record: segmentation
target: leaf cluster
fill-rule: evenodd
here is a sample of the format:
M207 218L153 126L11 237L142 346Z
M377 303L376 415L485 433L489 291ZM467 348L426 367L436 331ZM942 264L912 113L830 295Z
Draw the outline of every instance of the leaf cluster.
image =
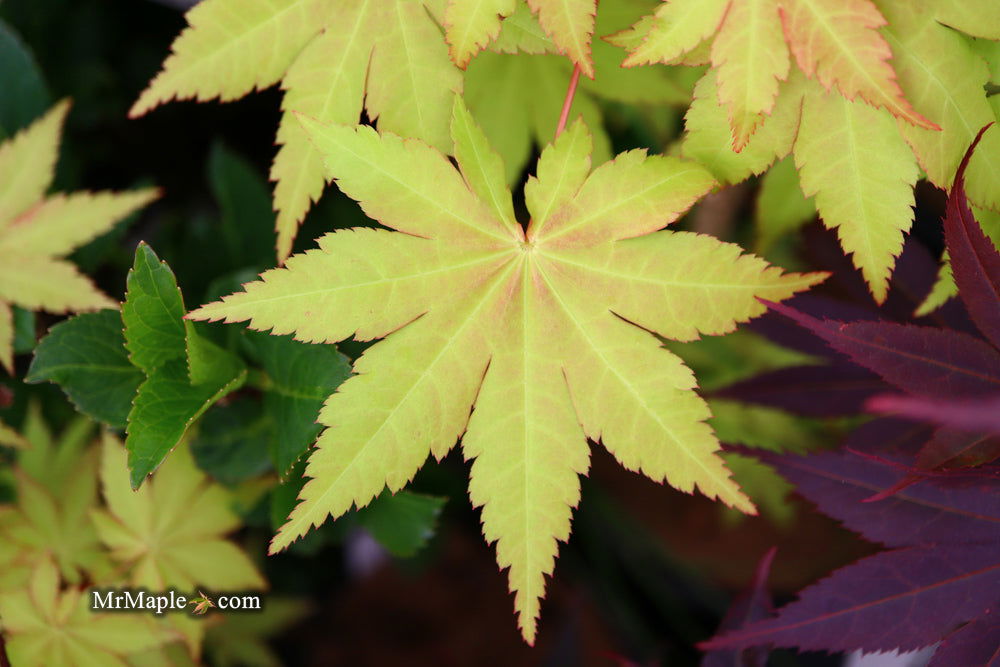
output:
M993 619L998 591L996 573L1000 560L995 531L999 475L994 462L1000 454L1000 431L993 427L1000 377L1000 342L997 315L1000 311L1000 254L982 230L967 203L964 187L965 170L982 130L961 163L948 202L944 224L946 241L955 266L959 295L974 325L972 332L878 321L841 321L818 318L779 304L773 307L810 331L868 375L855 393L839 390L852 382L836 376L831 383L833 404L890 413L855 430L843 450L797 457L760 454L761 460L772 465L821 511L888 549L844 568L801 592L798 599L770 617L721 634L704 645L709 648L739 649L765 644L810 650L847 651L915 650L940 642L931 665L986 664L992 659L999 636ZM752 380L729 391L746 395L768 383L781 384L774 378ZM824 398L823 382L814 382L817 400ZM899 418L924 421L915 426ZM902 394L882 395L890 389Z

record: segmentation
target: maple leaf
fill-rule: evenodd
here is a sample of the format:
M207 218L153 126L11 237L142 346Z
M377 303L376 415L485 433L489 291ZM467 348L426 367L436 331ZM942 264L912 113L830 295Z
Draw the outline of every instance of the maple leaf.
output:
M196 615L202 615L206 613L209 608L214 608L216 606L210 597L200 590L198 596L190 600L189 604L194 606L192 613Z
M189 313L189 319L250 321L250 327L311 342L383 338L355 362L354 373L326 403L319 417L326 428L309 460L301 501L270 545L275 553L325 520L367 503L385 488L400 490L430 454L442 458L461 435L464 455L473 460L469 496L481 507L486 540L497 543L498 564L507 567L523 634L533 642L545 575L552 573L558 541L568 538L571 509L579 500L578 476L589 468L588 437L602 442L626 467L690 493L695 489L749 513L754 510L714 453L717 448L692 373L648 332L679 340L727 332L764 310L754 295L786 297L822 280L822 274L786 274L732 245L696 234L661 231L715 184L701 167L673 158L630 151L590 172L591 137L579 120L544 151L524 193L531 220L526 232L515 219L502 163L457 97L452 126L459 171L430 146L364 127L326 125L304 116L302 121L325 158L329 176L374 219L397 231L355 229L325 235L316 249L296 256L239 292Z
M773 307L819 336L833 348L909 395L871 399L868 404L900 415L940 421L945 427L914 426L898 419L879 419L856 429L841 451L794 458L762 452L757 457L774 468L822 511L870 540L892 548L848 566L800 593L799 600L781 609L774 617L714 638L703 647L735 649L766 644L814 650L912 650L940 642L931 665L987 664L994 659L999 634L993 618L997 596L1000 470L986 464L1000 456L996 416L1000 385L1000 352L997 347L997 307L1000 302L1000 255L980 229L965 199L964 172L986 128L982 129L961 161L948 202L944 224L946 244L954 259L959 293L983 339L958 331L874 321L837 322L813 317L779 304ZM969 634L972 627L987 636Z
M29 405L22 438L31 446L18 452L15 473L16 503L0 506L0 559L3 563L0 590L9 590L26 585L39 559L53 559L66 582L78 584L87 578L93 580L106 576L111 569L111 563L102 551L94 528L86 514L97 502L97 453L91 446L94 426L84 418L75 419L56 439L49 433L37 404Z
M62 125L69 110L69 101L57 105L44 116L0 146L0 363L9 373L13 373L13 343L14 333L12 305L58 313L87 311L116 306L115 302L101 292L69 262L59 258L108 230L118 221L159 197L157 189L146 189L125 193L100 192L45 196L53 178Z
M460 0L449 0L444 16L445 35L449 45L449 51L453 61L460 67L464 69L474 55L498 37L501 27L501 20L511 15L517 7L517 0L478 0L471 2Z
M469 0L448 0L443 22L451 56L457 65L464 69L475 54L492 42L491 48L504 52L523 50L534 53L547 52L563 54L589 78L594 79L594 61L591 51L591 40L595 30L596 0Z
M946 249L942 257L942 263L939 268L936 280L932 289L915 311L915 315L924 316L933 312L958 295L958 288L954 280L950 258ZM995 247L1000 243L1000 213L969 205L973 212L973 217L978 221L983 232L992 240Z
M838 230L845 250L864 274L877 301L886 297L887 281L912 220L913 187L921 167L936 186L948 189L964 150L977 130L995 117L984 87L990 75L986 64L967 39L945 25L996 38L992 26L996 19L985 4L927 3L857 0L788 0L778 3L786 43L797 61L784 75L783 44L774 39L774 7L765 8L762 0L701 1L669 0L651 15L610 39L632 51L625 65L661 62L676 64L683 57L713 65L696 88L695 99L687 115L683 154L701 162L723 181L736 182L766 170L772 161L787 154L792 142L805 196L815 195L815 205L825 225ZM994 130L983 138L985 149L976 153L969 170L969 194L974 204L999 209L996 184L1000 181L1000 131ZM949 296L947 275L932 302L921 310L924 314Z
M1000 301L1000 254L978 223L968 203L965 190L965 173L974 151L990 126L986 126L979 132L959 166L947 204L944 224L946 245L953 258L956 289L976 327L995 348L1000 349L1000 317L997 312ZM918 396L886 396L873 398L868 405L876 412L895 412L915 418L924 418L949 426L999 434L1000 430L997 407L1000 403L1000 370L995 363L985 363L982 369L993 385L982 392L960 392L974 398L957 396L951 400L928 401L927 391L917 388L912 392ZM981 451L985 446L991 454L1000 454L994 440L985 443L974 441L971 446L960 442L942 447L948 459L953 458L952 453L973 447ZM951 398L946 395L935 398Z
M566 59L556 55L557 48L546 35L525 5L503 21L500 35L490 48L470 62L465 74L464 97L477 122L481 125L491 144L502 156L508 183L514 183L521 175L532 153L532 145L544 146L554 132L573 65ZM622 50L601 40L593 42L594 80L582 79L572 102L570 118L581 114L593 133L595 163L611 158L611 141L604 129L602 101L633 104L686 106L690 101L690 91L678 81L676 74L664 68L621 69ZM601 2L595 25L599 33L611 32L631 23L646 10L646 2L628 0Z
M884 38L876 30L887 23L871 0L783 0L666 0L650 20L641 21L615 39L634 47L624 66L661 62L671 64L706 40L711 39L710 61L719 78L719 102L727 107L734 151L739 152L772 108L778 92L778 83L785 80L790 70L789 51L794 55L800 70L829 90L835 86L848 101L860 97L873 106L886 108L895 116L920 127L936 129L936 125L917 113L903 94L889 60L892 54Z
M186 445L178 446L149 483L135 491L131 489L124 447L114 436L104 434L100 478L107 509L95 508L89 513L101 540L110 552L111 559L127 569L127 581L133 586L156 592L171 588L187 591L199 586L227 590L261 589L267 585L243 550L223 537L241 524L232 507L233 497L225 488L212 482L197 468ZM205 631L204 625L187 615L168 615L164 622L181 635L192 657L198 658Z
M129 580L134 585L157 591L172 587L188 591L198 585L225 590L237 590L262 587L266 584L255 567L237 546L222 538L241 524L230 506L231 497L224 488L212 482L196 467L187 446L179 446L148 483L136 491L131 490L123 445L108 433L103 438L100 477L104 496L108 509L95 509L90 513L101 539L110 550L113 559L130 568Z
M94 612L90 607L90 596L82 589L72 588L60 591L58 571L50 561L43 559L37 564L28 586L24 589L0 594L0 616L3 620L7 654L14 665L69 665L95 664L125 667L125 656L154 648L174 638L170 633L155 625L151 619L141 616Z
M430 11L435 3L400 0L204 0L186 14L189 25L175 41L161 71L132 107L129 115L136 117L171 99L232 100L279 82L285 93L276 143L280 144L270 175L276 183L273 202L276 212L277 252L279 263L289 255L299 223L325 187L322 160L290 112L302 112L327 122L356 123L363 109L383 129L422 139L444 151L451 150L448 128L452 96L462 88L462 75L449 59L447 46Z
M594 30L594 24L597 7L597 0L527 0L528 4L538 17L539 23L556 44L561 52L571 59L584 75L594 79L594 72L590 49L590 43Z
M878 3L889 21L883 32L893 52L893 60L901 85L917 110L941 129L932 131L901 123L900 130L932 183L943 189L949 189L967 148L980 128L997 119L984 90L990 75L986 65L964 37L940 23L948 23L948 7L957 3L913 3L896 1ZM968 172L969 196L975 204L991 209L1000 209L1000 196L997 185L1000 175L1000 132L995 129L982 137L982 148L972 158ZM995 20L996 9L979 6L976 23L985 27ZM971 11L979 3L965 3ZM992 39L1000 39L1000 34L995 34Z
M749 586L733 601L720 624L718 632L737 630L752 623L771 616L773 612L773 604L767 589L767 581L776 552L776 548L771 548L761 557ZM756 667L766 665L767 653L755 647L739 651L716 651L705 654L700 667L726 667L732 665L740 667Z
M931 481L908 488L879 503L860 503L871 491L902 477L899 471L852 454L833 452L803 457L790 457L761 453L760 458L773 465L821 510L870 539L895 548L855 562L799 593L799 600L780 609L775 617L717 637L702 645L705 649L736 648L766 644L797 647L807 650L912 650L928 646L953 633L962 624L987 615L997 596L996 577L1000 564L995 543L998 523L997 482Z

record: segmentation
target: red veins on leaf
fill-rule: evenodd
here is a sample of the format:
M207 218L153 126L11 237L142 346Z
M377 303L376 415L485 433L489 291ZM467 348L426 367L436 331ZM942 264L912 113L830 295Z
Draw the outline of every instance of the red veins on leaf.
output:
M773 317L760 323L757 330L785 344L824 358L828 364L784 369L729 386L717 394L771 405L814 416L847 415L862 409L890 414L857 428L840 450L799 457L754 450L753 454L794 484L798 493L844 526L889 549L843 568L801 592L798 599L773 615L741 627L725 626L701 647L711 651L736 651L758 646L795 647L806 650L847 651L914 650L940 642L930 666L1000 665L1000 505L1000 425L1000 254L982 231L965 201L964 172L984 127L961 163L947 205L943 228L962 303L973 326L960 314L948 313L932 326L887 321L885 310L844 317L852 308L811 295L789 305L767 304L826 344L825 351L778 327Z

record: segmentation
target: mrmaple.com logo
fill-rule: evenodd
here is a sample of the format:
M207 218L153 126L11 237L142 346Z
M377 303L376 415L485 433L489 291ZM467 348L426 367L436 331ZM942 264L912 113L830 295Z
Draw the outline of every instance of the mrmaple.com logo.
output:
M213 598L200 591L197 596L189 597L179 594L174 589L154 594L142 589L92 589L91 594L91 611L147 611L159 616L168 611L180 611L190 609L191 613L200 615L205 613L211 608L216 608L221 611L260 611L262 607L261 596L257 594L240 594L218 595Z

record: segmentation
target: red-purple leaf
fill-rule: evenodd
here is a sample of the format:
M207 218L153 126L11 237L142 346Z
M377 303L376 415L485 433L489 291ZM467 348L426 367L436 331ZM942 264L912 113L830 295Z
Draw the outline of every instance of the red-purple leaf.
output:
M803 590L798 600L780 609L776 617L714 638L701 645L709 649L736 649L765 644L809 650L852 651L914 650L930 645L962 624L982 615L995 603L1000 579L1000 549L995 545L976 545L913 547L880 553L838 570L827 578Z
M844 448L868 454L876 454L884 459L909 465L928 439L932 438L933 428L927 424L917 423L908 420L882 417L855 428L843 443Z
M713 393L714 396L775 407L806 416L827 417L854 415L862 411L867 399L885 390L885 383L876 375L855 365L842 362L838 364L789 367L758 375L723 388Z
M843 451L827 452L801 457L754 450L754 454L763 462L775 467L778 472L796 486L798 492L825 514L840 521L848 528L873 541L893 547L933 543L951 543L978 541L1000 541L1000 485L991 480L969 480L924 479L877 503L866 503L862 501L893 486L907 477L907 470L890 467L873 459Z
M931 470L944 467L955 468L977 466L990 463L1000 457L1000 436L962 430L950 427L942 427L936 431L934 435L922 448L917 457L916 466L924 470ZM1000 411L1000 403L996 407Z
M808 354L843 362L843 357L834 351L820 339L798 327L789 327L785 316L775 312L770 311L746 324L747 328L782 346ZM878 320L877 311L816 294L811 291L804 294L800 294L788 300L785 304L793 306L799 311L821 318L843 320Z
M1000 667L1000 615L994 609L984 616L964 626L947 637L937 649L927 667L955 667L960 666L989 667Z
M848 356L852 361L875 372L888 382L910 393L939 397L974 395L1000 390L1000 353L985 342L960 332L884 322L843 322L819 319L783 305L764 301L769 308L788 317L827 341L832 348Z
M944 221L945 239L951 258L954 276L960 295L977 327L993 344L1000 348L1000 256L992 242L983 232L969 207L964 189L964 178L965 170L976 146L992 123L980 130L959 166L948 201Z
M724 617L718 630L719 633L741 629L773 615L773 604L767 589L767 581L777 548L771 548L761 559L755 571L755 575L749 587L735 599ZM741 650L729 650L711 651L702 658L701 667L764 667L767 660L767 651L758 647Z
M946 398L931 399L898 395L881 395L869 400L866 407L872 412L892 414L963 429L1000 434L1000 396L988 396L984 398L970 398L950 400Z

